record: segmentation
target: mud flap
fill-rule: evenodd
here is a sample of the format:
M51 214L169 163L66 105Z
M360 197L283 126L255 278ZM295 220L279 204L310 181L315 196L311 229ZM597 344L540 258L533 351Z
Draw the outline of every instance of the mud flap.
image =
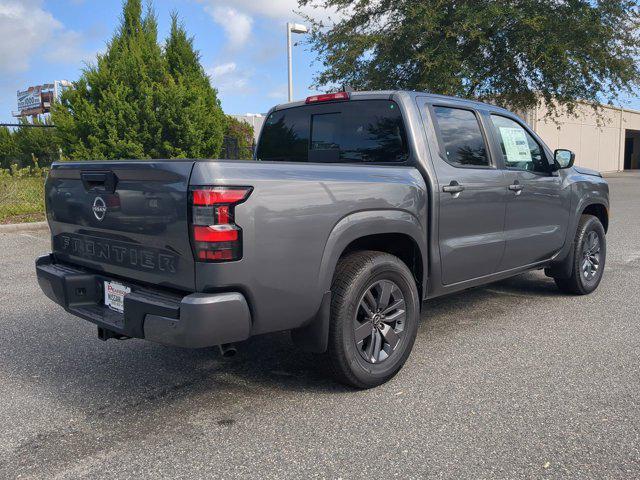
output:
M316 316L308 325L291 331L291 336L294 343L304 350L311 353L323 353L327 350L330 318L331 292L327 291L324 295L318 312Z

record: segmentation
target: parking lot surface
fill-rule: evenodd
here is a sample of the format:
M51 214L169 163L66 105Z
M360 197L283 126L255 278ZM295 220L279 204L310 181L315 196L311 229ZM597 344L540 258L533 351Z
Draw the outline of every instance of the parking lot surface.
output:
M34 258L49 249L48 232L0 233L0 478L396 478L640 478L640 177L624 176L610 179L612 198L607 265L603 282L595 293L584 298L562 295L541 271L426 303L415 348L405 368L390 383L369 391L354 391L335 384L326 377L325 363L293 347L286 333L255 338L241 345L237 357L222 360L215 349L181 350L135 340L101 342L95 327L66 313L40 293L34 274Z

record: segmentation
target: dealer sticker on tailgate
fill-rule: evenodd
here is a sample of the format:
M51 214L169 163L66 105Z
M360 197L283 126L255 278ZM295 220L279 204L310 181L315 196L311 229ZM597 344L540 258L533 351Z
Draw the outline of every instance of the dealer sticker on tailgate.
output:
M104 302L106 306L120 313L124 313L124 299L125 295L131 292L130 288L115 282L104 282Z

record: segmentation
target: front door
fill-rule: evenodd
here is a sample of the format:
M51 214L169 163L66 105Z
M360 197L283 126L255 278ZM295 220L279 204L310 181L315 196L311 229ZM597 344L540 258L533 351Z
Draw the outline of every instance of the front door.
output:
M466 108L448 105L433 105L429 107L438 140L438 151L434 160L438 183L439 209L439 238L442 284L449 285L489 275L496 271L504 250L504 223L506 194L504 172L495 165L487 148L486 137L476 112Z
M546 260L550 258L561 249L565 241L569 218L570 204L570 185L563 183L564 173L552 172L550 165L553 160L549 159L543 148L525 127L513 119L493 113L490 117L493 128L494 138L503 157L504 171L508 190L506 206L505 227L506 248L498 270L503 271Z
M625 139L624 162L624 170L629 170L633 167L631 167L631 162L633 151L633 146L634 142L633 138L627 138Z

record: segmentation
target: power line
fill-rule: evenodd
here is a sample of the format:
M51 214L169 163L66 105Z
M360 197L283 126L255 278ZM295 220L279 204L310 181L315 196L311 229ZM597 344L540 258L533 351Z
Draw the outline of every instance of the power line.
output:
M18 127L39 128L53 128L57 127L55 125L47 124L40 124L18 123L0 123L0 127Z

